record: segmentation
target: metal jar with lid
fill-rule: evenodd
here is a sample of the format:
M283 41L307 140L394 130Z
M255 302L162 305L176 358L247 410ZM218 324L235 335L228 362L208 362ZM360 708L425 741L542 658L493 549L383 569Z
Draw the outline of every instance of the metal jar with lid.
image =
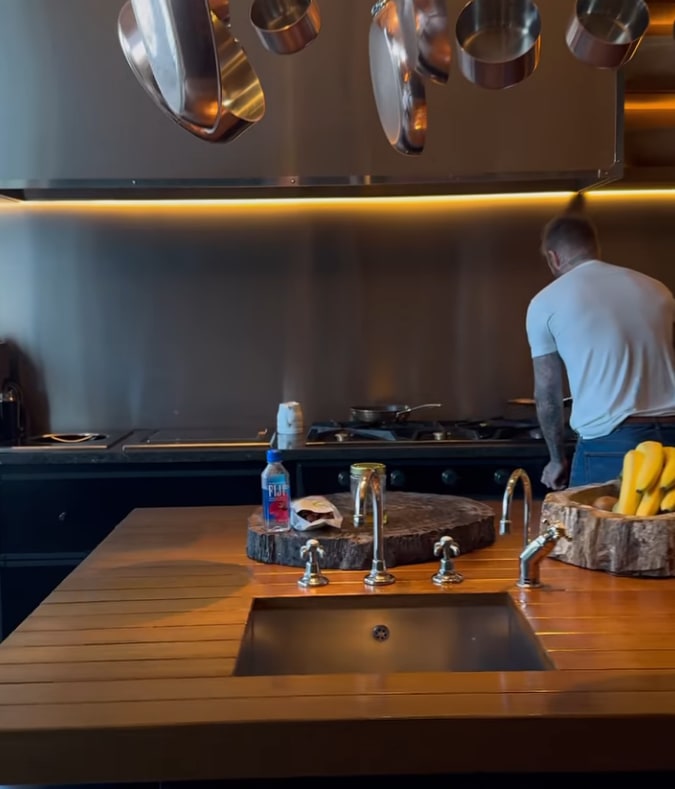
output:
M386 499L386 467L384 464L375 462L361 462L350 465L350 489L352 505L352 517L354 514L355 504L359 486L363 477L371 470L377 473L380 482L383 508L383 523L387 524ZM364 508L365 524L373 525L373 514L369 496L367 495Z

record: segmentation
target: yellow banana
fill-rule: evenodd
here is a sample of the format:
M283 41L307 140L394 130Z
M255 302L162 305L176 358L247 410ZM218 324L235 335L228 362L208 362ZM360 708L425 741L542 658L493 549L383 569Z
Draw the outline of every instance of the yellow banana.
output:
M665 461L659 484L663 491L667 491L675 486L675 447L669 446L665 446L664 449Z
M641 497L635 514L640 517L650 517L656 515L660 509L663 496L663 492L657 481L652 488L644 492Z
M636 449L632 449L625 453L623 460L621 484L619 498L616 508L616 512L625 515L635 515L640 500L640 495L637 490L635 482L640 469L644 461L644 454Z
M657 441L650 440L639 443L635 449L643 454L644 460L641 464L639 471L635 478L635 487L640 494L651 489L656 484L660 477L663 469L665 456L663 445Z
M675 488L670 488L664 495L661 502L661 510L665 512L675 512Z

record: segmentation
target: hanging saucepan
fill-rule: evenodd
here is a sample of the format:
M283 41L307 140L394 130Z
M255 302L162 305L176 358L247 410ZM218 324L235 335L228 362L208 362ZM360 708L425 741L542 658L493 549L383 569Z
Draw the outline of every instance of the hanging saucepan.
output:
M318 36L321 28L321 19L317 0L254 0L250 12L250 20L262 43L267 50L275 54L291 54L302 50Z
M457 20L455 31L458 48L457 53L460 70L469 81L483 88L503 89L520 83L533 73L539 62L541 46L541 20L538 8L533 0L470 0L461 11Z
M360 422L367 424L379 424L406 421L410 413L421 409L434 408L438 408L443 405L439 403L428 403L412 407L404 404L383 404L368 406L350 406L351 419Z
M400 12L402 17L407 49L411 54L411 59L417 72L435 82L443 85L448 81L451 61L451 44L446 0L398 0Z
M211 142L226 142L232 140L263 117L265 110L265 101L261 85L243 50L225 22L228 3L224 0L211 0L218 3L219 11L218 17L211 8L211 23L213 31L213 46L218 64L219 76L218 113L213 124L208 127L193 123L172 110L166 101L153 74L144 41L139 29L131 3L127 0L120 12L118 19L118 37L127 62L139 82L157 106L161 110L184 129L199 138Z
M143 40L148 62L164 100L172 112L190 122L209 127L215 123L219 105L219 79L218 66L214 49L208 0L130 0L140 36Z
M422 77L416 70L412 55L409 51L403 29L403 17L399 0L379 0L371 9L372 20L369 35L369 56L371 81L376 106L382 128L389 143L399 153L413 155L422 153L426 142L427 120L427 107L425 87Z
M645 34L650 22L650 16L647 4L642 0L576 0L575 9L566 31L566 41L569 49L576 58L596 68L618 69L631 59Z

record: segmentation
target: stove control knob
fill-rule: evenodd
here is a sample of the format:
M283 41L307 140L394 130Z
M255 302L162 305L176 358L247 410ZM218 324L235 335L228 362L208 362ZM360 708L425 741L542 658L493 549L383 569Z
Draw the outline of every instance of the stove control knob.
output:
M459 481L459 477L457 473L452 469L446 469L442 472L441 477L443 484L448 487L453 488L457 485Z
M341 488L348 489L350 488L350 475L348 471L341 471L338 475L338 483Z
M396 470L391 472L389 479L389 483L392 488L400 488L404 487L406 480L405 475L401 470Z
M500 487L505 487L507 483L510 476L511 471L504 469L498 469L494 474L493 478L496 485Z

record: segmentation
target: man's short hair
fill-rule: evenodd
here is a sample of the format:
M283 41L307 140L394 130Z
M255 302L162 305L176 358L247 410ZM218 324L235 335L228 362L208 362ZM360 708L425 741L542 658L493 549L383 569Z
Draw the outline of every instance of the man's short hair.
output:
M542 250L552 250L569 260L576 258L580 255L595 256L599 255L599 244L597 232L594 224L588 217L578 214L567 213L556 217L547 223L542 233Z

